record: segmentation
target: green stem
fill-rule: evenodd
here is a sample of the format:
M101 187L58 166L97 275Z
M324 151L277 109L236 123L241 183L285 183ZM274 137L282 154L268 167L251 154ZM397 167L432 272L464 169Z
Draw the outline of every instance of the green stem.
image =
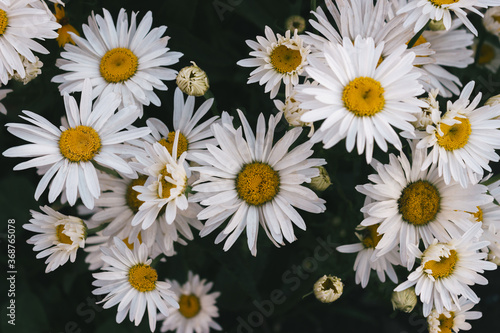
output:
M427 28L429 25L431 20L429 20L423 28L412 38L408 44L408 49L412 48L414 46L418 39L423 33Z
M206 100L213 98L214 100L211 109L210 109L213 115L218 116L222 115L221 114L218 110L217 103L215 98L213 94L209 88L203 96Z
M316 1L317 0L311 0L311 9L312 11L316 11L317 6Z
M157 264L164 256L163 252L162 254L160 254L155 258L153 260L150 266L154 268Z
M94 228L90 229L87 230L87 236L95 234L100 231L107 227L107 225L110 223L104 223Z
M303 299L310 295L314 293L314 291L312 291L302 296L302 300Z

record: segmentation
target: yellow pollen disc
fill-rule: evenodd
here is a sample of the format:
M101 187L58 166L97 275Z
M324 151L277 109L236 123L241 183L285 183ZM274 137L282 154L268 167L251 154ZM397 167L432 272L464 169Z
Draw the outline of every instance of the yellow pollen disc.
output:
M72 162L86 162L92 160L99 151L101 147L101 141L97 132L91 127L81 125L76 127L65 130L60 136L59 145L60 151L63 156Z
M302 56L299 50L291 49L284 45L280 45L273 50L270 55L270 61L276 71L282 74L289 73L295 70L299 67L302 62Z
M161 140L157 141L162 145L168 150L170 154L172 154L175 137L176 132L172 131L171 133L170 131L167 138L162 138ZM188 141L185 136L181 133L179 133L179 136L177 150L177 157L175 158L179 158L182 153L188 150Z
M424 270L430 270L432 271L431 275L436 279L449 277L453 272L455 268L458 258L457 254L455 250L451 250L449 257L440 257L438 261L430 260L432 261L427 261L424 265Z
M403 220L416 226L421 226L433 221L440 209L440 197L439 192L435 186L426 181L419 180L419 181L410 184L403 190L399 199L398 200L398 208Z
M461 122L451 125L447 125L443 123L440 124L440 128L443 133L443 136L439 135L439 133L436 133L437 140L438 144L446 150L451 151L462 148L467 144L469 137L471 133L471 128L470 121L466 118L455 117L454 119Z
M493 15L492 17L494 20L495 21L499 23L500 23L500 15Z
M184 294L180 296L179 303L180 309L179 307L179 312L186 318L191 318L197 315L200 311L201 308L199 299L195 294L185 295Z
M156 286L156 282L158 278L156 270L152 268L148 265L142 264L138 264L130 268L128 275L128 280L132 287L136 289L141 292L146 292L150 291L155 290Z
M376 114L382 110L385 104L384 90L379 82L369 77L358 77L345 86L342 96L342 100L349 111L359 117L372 116Z
M140 193L134 190L133 187L136 186L143 186L147 179L147 176L142 175L137 179L132 180L128 186L125 195L125 199L128 206L135 214L139 211L139 208L144 202L138 199L137 197Z
M0 35L2 35L4 34L6 29L8 25L8 20L7 13L4 11L0 9Z
M172 176L171 174L167 172L166 168L162 170L161 175L162 175L161 182L161 197L165 199L166 198L170 197L171 188L172 189L177 187L177 186L165 180L165 176L172 178Z
M438 319L440 323L439 325L440 333L453 333L454 316L454 312L450 312L450 316L448 319L444 314L440 314L439 318Z
M483 213L482 209L478 206L477 207L477 211L475 212L466 212L473 215L477 223L478 222L482 222L483 220Z
M56 233L58 240L60 243L69 244L73 244L73 243L70 238L64 232L64 224L61 224L56 227Z
M362 241L363 245L367 248L375 248L380 240L381 240L382 236L378 234L377 230L380 225L381 224L376 224L374 225L369 226L365 229L364 229L367 233L364 237Z
M424 35L420 35L417 40L412 47L415 47L422 44L427 43L427 40L422 36ZM410 42L409 40L406 44L408 45L409 41Z
M495 57L495 52L494 48L490 45L485 43L486 44L483 44L480 50L480 56L479 54L478 64L483 65L490 63Z
M124 244L131 250L135 249L134 248L134 243L129 243L129 239L128 237L124 239L123 240ZM139 231L139 235L138 233L137 238L140 244L142 244L142 241L141 234Z
M114 48L106 53L102 58L100 64L100 72L102 76L107 82L112 83L117 83L122 82L127 80L135 74L137 70L138 64L138 58L129 49L125 48Z
M431 3L437 7L439 7L443 5L449 5L457 2L461 0L430 0Z
M236 189L239 197L250 205L259 206L273 199L279 191L280 180L279 173L266 164L261 162L255 162L245 165L236 177Z

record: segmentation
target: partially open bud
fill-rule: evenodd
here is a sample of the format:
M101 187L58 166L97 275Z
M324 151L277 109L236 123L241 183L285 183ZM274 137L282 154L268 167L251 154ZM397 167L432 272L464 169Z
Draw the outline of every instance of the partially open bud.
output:
M202 69L197 66L195 62L191 62L193 65L182 68L178 74L176 80L176 82L181 91L188 95L197 97L202 96L208 91L209 87L209 83L208 78L206 74Z
M493 6L495 7L491 7L484 13L483 22L482 22L487 31L496 36L500 36L500 6Z
M445 26L442 19L438 21L434 20L430 20L429 25L429 29L433 31L437 31L446 30Z
M302 33L305 30L306 26L306 21L302 16L298 15L292 15L286 19L285 24L286 29L292 31L292 32L296 29L298 33Z
M492 96L492 97L488 99L485 103L485 105L492 106L494 106L500 104L500 94L498 95Z
M394 310L398 310L402 311L406 313L410 313L414 308L417 302L417 297L414 288L409 288L399 292L393 292L391 299L392 304Z
M310 187L314 190L319 191L323 191L327 189L331 184L331 181L327 171L326 170L323 166L319 166L315 168L318 168L320 173L317 177L312 178L310 185Z
M314 293L317 299L324 303L330 303L336 300L342 295L343 291L343 284L341 281L341 279L335 276L327 275L329 276L325 275L319 279L314 285Z
M38 76L42 72L41 69L43 65L43 64L36 55L35 58L35 62L31 63L28 59L21 55L20 56L22 60L25 71L24 75L22 75L16 71L14 71L14 73L10 78L23 83L25 85Z

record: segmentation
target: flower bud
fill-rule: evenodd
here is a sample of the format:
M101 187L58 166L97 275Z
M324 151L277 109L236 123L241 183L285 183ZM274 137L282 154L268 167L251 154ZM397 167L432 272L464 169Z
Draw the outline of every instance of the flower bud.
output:
M208 91L209 87L209 83L208 78L206 74L202 69L197 66L195 62L191 62L193 65L182 68L178 74L176 80L176 82L181 91L188 95L197 97L202 96Z
M43 64L36 55L35 58L35 62L31 63L28 59L21 55L20 55L23 65L25 69L25 74L26 75L22 76L16 71L14 71L14 74L9 78L23 83L25 85L35 78L40 74L42 73L41 68Z
M343 291L343 284L340 278L330 275L325 275L319 279L314 285L314 293L317 299L323 303L330 303L336 300L342 295Z
M312 178L311 182L310 184L312 189L318 191L323 191L327 189L331 184L331 181L327 171L326 170L323 166L319 166L315 168L318 168L320 173L317 177Z
M430 20L429 25L429 29L433 31L437 31L446 30L445 26L442 19L438 21L434 20Z
M298 33L302 33L305 30L306 26L306 21L302 16L298 15L292 15L286 19L285 24L286 29L292 31L297 30Z
M485 103L485 105L492 106L494 106L500 104L500 94L498 95L492 96L492 97L488 99Z
M394 310L398 310L402 311L406 313L410 313L414 308L417 302L417 297L414 288L409 288L399 292L393 292L391 299L392 304Z

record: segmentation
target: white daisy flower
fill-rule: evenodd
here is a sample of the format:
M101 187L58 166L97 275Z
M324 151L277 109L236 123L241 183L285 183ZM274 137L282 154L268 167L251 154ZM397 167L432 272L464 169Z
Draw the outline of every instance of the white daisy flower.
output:
M500 48L493 44L485 40L484 40L482 44L480 49L480 53L478 58L477 65L481 66L486 68L494 74L496 73L500 67ZM477 43L475 43L474 48L474 53L477 53Z
M427 318L429 333L459 332L461 330L469 330L473 327L465 320L475 320L482 317L482 313L478 311L469 311L475 304L463 297L459 297L459 307L453 305L451 311L444 310L443 313L438 313L434 308Z
M0 80L4 85L8 82L9 76L16 72L21 78L25 78L26 74L22 58L23 56L31 63L35 63L36 60L33 51L44 54L50 53L47 49L32 39L55 39L58 35L56 31L61 27L58 23L53 20L53 15L48 13L42 9L33 8L31 4L34 0L15 0L17 1L0 2Z
M383 236L378 234L377 229L380 226L378 224L365 227L360 225L357 229L356 235L360 241L360 243L338 246L337 251L344 253L357 253L356 259L353 268L356 273L355 276L355 280L356 284L361 284L362 288L365 288L369 282L371 270L375 270L380 281L385 283L385 274L389 277L392 282L397 283L398 279L393 267L393 265L400 265L401 262L397 253L397 248L393 249L382 256L376 256L376 247Z
M42 251L36 255L36 259L48 257L45 262L47 265L45 272L48 273L65 264L69 260L74 263L79 248L84 248L87 230L87 227L84 221L76 217L64 215L47 206L39 206L43 213L31 210L32 218L29 224L24 224L23 228L30 231L39 233L29 239L26 243L35 245L33 251Z
M214 242L219 243L225 239L224 251L228 251L246 227L248 248L255 257L257 250L257 239L259 224L263 227L266 233L276 246L283 244L283 236L289 242L293 242L295 238L292 223L304 231L306 224L294 207L313 213L322 213L325 209L324 202L311 190L301 185L303 182L310 183L312 178L319 175L319 171L316 167L327 163L322 159L308 159L313 153L311 142L306 142L289 151L289 149L302 132L302 128L295 128L289 131L273 146L274 130L281 117L281 113L276 117L270 115L268 129L266 133L264 116L260 113L255 135L242 112L238 112L243 128L235 129L231 122L211 125L220 148L207 144L208 153L197 153L193 154L202 161L202 166L191 169L200 172L200 178L192 189L197 192L192 201L200 201L206 208L197 215L199 219L207 220L200 234L202 237L212 232L230 218L226 226L220 233Z
M86 208L94 208L94 198L98 198L100 194L100 189L96 171L93 162L125 174L133 173L132 169L118 154L126 153L129 148L123 144L125 141L140 138L150 133L149 128L140 128L129 130L122 130L133 122L136 118L133 111L134 105L115 112L120 103L119 97L115 94L108 94L92 107L92 87L89 79L86 79L84 85L79 108L74 97L65 94L64 99L69 128L61 127L60 129L53 125L44 118L30 111L22 111L27 116L20 116L35 125L8 123L8 131L14 135L31 143L11 148L2 153L6 157L36 157L28 161L16 165L13 170L21 170L33 167L41 167L50 165L38 185L35 194L37 201L52 179L49 192L49 202L53 202L65 187L68 201L70 205L74 205L79 194Z
M152 144L158 142L164 146L172 155L172 149L176 132L179 131L179 141L177 149L177 159L183 153L187 151L186 160L192 161L196 161L193 155L194 152L201 152L206 150L206 143L215 144L215 140L212 133L210 126L213 122L217 120L219 116L214 116L199 124L198 124L210 109L213 103L213 97L207 100L194 112L195 102L195 97L189 95L184 101L184 96L181 90L177 88L174 95L173 126L172 131L160 120L156 118L150 118L145 122L151 131L151 135L145 137L132 143L143 148L143 140Z
M88 18L88 25L82 25L85 39L74 34L71 35L76 45L67 43L61 55L63 59L58 59L56 64L59 68L68 72L54 77L51 81L62 84L58 87L63 94L82 90L84 78L90 78L94 89L92 97L105 96L112 91L119 95L124 106L136 105L139 111L135 114L142 118L143 106L151 103L160 107L161 101L152 89L167 90L167 86L162 81L175 79L177 72L172 69L164 67L177 63L182 54L178 52L168 52L167 43L170 37L162 37L167 27L161 26L150 30L153 21L151 12L147 13L137 26L136 21L137 13L133 12L129 23L126 11L122 8L119 13L116 26L109 12L103 8L104 17L94 14Z
M442 20L446 30L450 29L452 22L451 11L456 15L473 34L477 36L477 30L467 17L468 12L472 12L482 16L484 15L475 7L482 8L486 8L489 6L496 6L500 5L499 0L415 0L413 1L409 0L407 4L402 6L396 14L409 13L404 23L404 26L413 26L415 33L421 30L426 25L429 20L433 20L438 21Z
M500 105L477 107L481 99L480 92L471 103L469 99L474 87L474 82L470 81L463 89L458 100L454 102L448 101L446 110L439 123L427 127L426 132L420 131L416 135L421 139L416 148L423 149L432 148L422 165L422 170L435 163L438 167L439 175L443 176L445 184L449 184L452 179L460 183L462 187L467 187L470 183L474 184L483 177L483 170L492 171L488 162L493 161L498 162L500 157L494 150L500 148L500 120L494 119L500 115Z
M500 6L496 6L494 7L488 8L484 14L484 17L482 22L487 31L494 35L498 37L500 37Z
M146 155L137 155L138 165L135 167L148 176L147 181L142 186L138 185L132 188L138 192L137 199L142 202L132 220L132 226L141 225L143 230L150 227L161 214L165 217L159 223L172 224L177 217L177 213L189 215L192 215L191 211L195 204L189 204L187 196L188 182L191 173L185 162L186 152L182 153L177 159L177 152L180 133L176 132L174 143L171 154L164 146L157 142L151 145L150 143L144 142Z
M490 242L490 246L481 250L488 253L488 260L495 260L496 258L500 258L500 207L497 202L500 202L500 180L488 185L488 193L496 200L486 204L477 206L477 210L469 212L470 218L473 222L482 222L483 232L483 239Z
M250 77L247 83L259 82L259 86L266 84L265 89L265 93L270 92L270 99L274 98L278 92L282 81L285 86L288 95L292 88L299 83L299 76L303 74L304 69L308 64L306 57L310 52L310 47L305 45L301 37L295 31L292 38L290 29L286 31L285 36L278 34L275 35L271 28L267 26L265 28L265 38L261 36L257 36L257 42L250 40L246 41L247 45L254 50L249 54L255 58L242 59L236 63L243 67L259 67L250 73Z
M158 280L157 271L151 266L152 260L148 258L147 246L143 244L131 250L118 238L114 238L115 246L100 248L103 253L102 260L109 265L103 268L105 272L93 273L95 280L92 284L98 288L92 291L94 295L106 295L101 302L105 302L102 308L106 309L118 304L116 320L120 324L129 313L129 319L137 326L141 321L147 306L150 331L155 332L158 309L163 315L168 316L170 307L179 308L179 305L175 299L175 295L170 289L170 284Z
M8 93L12 92L12 90L10 89L0 89L0 101L5 98ZM3 104L1 102L0 104L0 113L4 114L5 115L7 114L7 110Z
M485 285L489 282L480 274L487 270L495 270L498 265L484 260L488 254L477 251L488 245L488 241L480 241L476 238L481 234L481 222L476 223L459 238L455 238L446 243L440 243L435 239L423 253L415 246L410 245L408 249L421 259L421 264L408 276L408 280L396 287L394 291L401 291L415 285L415 290L423 304L423 313L425 317L429 316L433 306L440 315L445 310L453 311L453 306L462 309L458 298L461 294L465 299L478 304L479 299L470 286L476 284Z
M389 157L389 164L376 163L374 167L378 173L369 176L371 183L356 186L356 190L371 198L374 202L369 202L360 210L367 215L361 224L367 226L380 225L377 230L382 237L376 246L378 256L382 256L391 251L399 245L401 263L409 269L413 267L415 256L407 250L410 245L418 246L421 239L426 247L436 238L440 241L445 242L461 236L472 224L466 211L475 211L477 206L485 204L492 201L492 197L486 194L487 187L479 184L471 185L466 190L454 181L447 185L439 174L435 165L422 169L422 165L427 156L424 150L414 149L416 144L412 143L412 163L403 152L398 158L393 153Z
M310 65L305 71L319 84L318 88L299 84L297 98L301 103L301 108L310 110L301 117L301 121L308 122L324 120L311 139L314 142L322 141L325 148L329 148L346 138L346 147L349 152L357 145L358 154L362 154L366 149L366 159L369 164L372 158L374 142L385 152L388 148L386 140L400 150L402 147L400 139L393 126L399 129L413 131L415 127L409 122L417 120L414 115L420 112L420 107L425 107L426 103L415 97L424 92L418 80L420 74L414 71L413 60L415 56L412 52L403 55L407 45L401 45L378 65L384 43L375 47L373 38L364 39L358 36L353 44L350 39L344 38L344 45L324 44L326 64L313 57L309 57Z
M210 329L218 330L222 330L221 326L213 319L219 316L216 301L220 294L219 292L208 293L214 284L211 282L207 283L205 279L201 280L199 276L188 271L188 281L182 286L176 281L166 280L171 285L171 289L175 294L175 299L179 304L179 308L169 308L170 312L168 317L164 318L160 315L159 320L163 320L161 328L161 332L172 331L179 333L209 333Z

